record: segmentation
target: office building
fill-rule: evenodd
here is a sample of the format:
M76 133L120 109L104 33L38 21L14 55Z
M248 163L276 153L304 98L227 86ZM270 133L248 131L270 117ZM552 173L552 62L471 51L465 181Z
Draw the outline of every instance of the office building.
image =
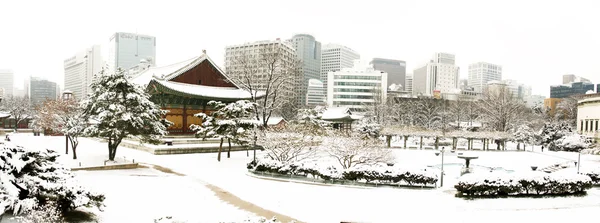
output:
M403 91L406 87L406 65L405 61L399 60L379 58L374 58L371 62L375 70L379 70L388 73L388 87L393 84L400 85Z
M82 99L92 92L90 85L92 83L94 76L98 74L102 69L103 63L101 55L101 50L99 45L95 45L77 53L73 56L65 60L64 61L64 69L65 73L63 86L64 90L72 91L75 99Z
M15 94L14 93L14 74L12 70L4 69L0 69L0 88L2 88L4 97Z
M413 94L413 75L411 74L407 74L406 77L405 82L406 86L404 87L404 91L409 92L407 93Z
M299 90L298 99L298 105L306 105L307 103L306 94L310 79L320 79L321 77L320 73L321 65L321 43L315 40L313 36L306 34L297 34L292 37L289 41L295 49L296 55L300 61L302 65L303 78L301 86Z
M282 84L282 92L286 101L297 102L298 95L300 92L296 90L300 88L302 76L289 70L293 64L296 64L297 58L295 50L291 43L278 38L275 40L258 41L236 45L227 46L225 51L225 72L233 81L245 83L246 77L250 77L252 85L258 89L255 90L265 90L268 83L274 83L268 80L270 71L262 59L262 57L277 54L277 70L273 73L278 74L287 73L292 76L281 79L272 86ZM248 67L250 65L259 69L253 69L249 72Z
M594 84L586 82L571 82L567 84L557 85L555 85L550 87L550 98L564 98L582 94L586 94L586 92L591 91L589 90L594 91Z
M573 74L565 74L567 75L563 75L563 84L568 84L574 82L578 82L591 83L590 80L579 76L577 76Z
M494 64L483 62L479 62L469 65L468 78L468 85L474 88L474 90L481 93L489 81L502 81L502 66Z
M346 107L355 112L364 112L367 107L379 103L383 103L386 101L387 91L387 73L380 71L374 69L372 65L360 60L355 60L353 68L344 68L339 71L328 72L328 76L327 103L329 107Z
M117 32L110 37L109 48L108 63L110 70L115 70L115 68L120 68L126 71L139 64L141 60L147 61L154 66L156 65L156 38L152 36L131 33Z
M324 86L323 82L317 79L310 79L309 81L307 93L306 97L307 99L306 106L310 107L321 106L326 105L326 90Z
M56 100L58 92L57 91L57 83L49 81L45 79L36 77L31 77L30 82L30 98L32 105L36 106L37 105L41 105L44 101L49 100Z
M348 47L336 44L327 44L322 47L321 56L321 79L325 85L325 88L328 89L328 80L327 80L329 72L339 71L344 68L351 68L354 64L354 60L360 59L360 55L355 51Z
M443 53L436 53L433 58L426 64L415 69L413 73L413 89L412 91L414 95L440 98L441 94L455 92L454 90L459 88L459 67L455 65L455 57L453 54Z

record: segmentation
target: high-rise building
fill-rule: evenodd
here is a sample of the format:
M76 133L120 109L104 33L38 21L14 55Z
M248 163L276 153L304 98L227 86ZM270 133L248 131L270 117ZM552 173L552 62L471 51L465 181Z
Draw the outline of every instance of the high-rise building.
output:
M388 73L388 87L393 84L400 85L402 86L402 89L405 89L406 81L406 65L405 61L399 60L379 58L374 58L371 62L374 68L374 69L382 71Z
M77 99L81 99L87 96L91 91L90 83L92 83L94 76L98 74L102 69L103 64L101 56L101 50L99 45L95 45L77 53L73 56L65 60L64 61L64 68L65 72L63 90L68 90L73 92L73 96Z
M36 77L31 77L30 84L30 98L32 105L41 105L44 101L49 100L55 100L57 97L57 83L49 81L45 79Z
M502 81L502 66L494 64L483 62L478 62L470 65L469 64L468 81L468 85L474 88L475 92L482 92L488 82L493 81Z
M270 72L260 57L275 55L277 56L277 61L276 69L289 69L289 65L297 63L297 58L295 50L291 43L286 41L282 41L279 39L273 40L259 41L237 45L227 46L225 51L225 73L235 81L243 82L244 78L249 77L257 90L265 90L267 86L269 75L266 75ZM289 101L297 99L299 91L295 90L300 88L301 78L297 76L294 76L280 80L284 82L278 82L275 84L282 84L283 88L284 100ZM277 70L274 72L281 73L287 72L291 75L296 75L291 72ZM258 69L250 68L252 70L248 72L248 67L258 67ZM251 66L248 62L253 63Z
M573 74L566 74L564 75L563 76L563 84L568 84L574 82L578 82L591 83L590 80L579 76L577 76Z
M589 91L594 91L594 84L587 82L571 82L567 84L557 85L555 85L550 87L550 98L565 98L576 95L585 94Z
M2 88L4 97L15 94L14 93L14 74L12 70L4 69L0 69L0 88Z
M523 101L528 101L532 95L532 90L531 86L526 85L522 84L515 80L509 79L504 79L506 80L498 81L491 81L487 83L487 88L489 89L496 90L501 86L506 88L513 98L516 98Z
M413 75L413 94L425 96L435 96L439 94L454 92L459 86L459 67L455 65L455 57L453 54L443 53L436 53L433 59L424 65L414 70Z
M348 47L336 44L327 44L322 47L321 54L321 79L325 85L325 88L328 89L328 73L332 71L338 71L344 68L351 68L354 64L354 60L360 59L360 55L355 51Z
M413 74L407 74L406 77L405 83L406 85L404 89L404 90L410 94L412 94L413 90Z
M156 66L156 38L152 36L120 32L118 32L110 37L108 61L109 69L114 70L117 68L121 68L126 71L137 65L142 61L148 61L152 66Z
M348 107L351 111L360 112L364 112L368 106L377 103L382 103L386 101L387 91L387 73L373 69L373 66L363 61L355 60L353 68L344 68L340 71L328 72L328 78L327 103L329 107Z
M315 39L312 35L304 34L295 35L289 40L295 48L297 57L302 64L303 80L298 96L298 105L307 105L306 94L310 78L311 79L320 79L321 59L321 43L315 40Z
M309 82L308 86L307 95L306 94L307 101L306 105L310 107L326 105L326 89L324 89L324 85L323 82L317 79L310 79Z

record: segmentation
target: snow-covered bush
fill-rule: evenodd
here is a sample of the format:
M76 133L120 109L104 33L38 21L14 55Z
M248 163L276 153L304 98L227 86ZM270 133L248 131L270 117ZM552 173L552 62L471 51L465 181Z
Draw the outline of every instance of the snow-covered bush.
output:
M154 223L185 223L188 221L179 220L171 216L164 216L166 217L161 217L157 219L154 219Z
M319 137L292 132L286 132L266 131L260 135L258 142L264 149L267 155L272 159L286 163L292 161L299 161L313 157L316 153L316 148L320 143L321 141Z
M600 148L593 148L589 149L585 149L580 152L583 154L599 155L600 155Z
M382 126L376 122L373 118L362 118L355 127L355 131L373 138L378 138L382 129Z
M585 175L591 178L593 184L596 185L600 185L600 168L595 168L597 169L583 170L582 169L581 174Z
M326 146L325 152L339 163L342 168L346 169L358 165L371 165L391 162L395 159L391 150L383 147L383 142L378 139L359 137L361 136L349 136L342 134L335 134L325 139L323 145Z
M555 142L556 146L552 147L551 146L551 150L556 150L573 152L577 152L581 151L590 147L590 145L583 136L576 133L572 133L564 136Z
M266 159L258 159L247 164L248 169L258 172L265 172L277 174L302 176L309 177L309 176L316 177L326 180L334 179L364 182L368 183L387 184L416 185L422 185L426 186L435 184L439 177L432 171L428 171L425 169L405 169L400 167L379 165L369 166L357 166L346 169L339 169L333 166L325 165L321 165L314 163L285 164L276 160Z
M539 142L542 146L546 146L550 150L561 150L556 148L557 147L556 142L563 137L572 133L572 129L567 123L561 122L563 123L548 123L544 125L544 126L537 135Z
M26 149L6 142L0 145L0 216L6 211L11 211L15 214L25 213L32 210L40 205L44 205L46 201L55 202L61 212L65 212L82 206L91 207L101 207L104 199L104 195L91 192L76 184L70 171L57 161L59 154L51 150L43 149L30 148Z
M472 196L504 196L527 195L559 195L572 194L584 192L592 187L592 181L589 176L578 174L557 173L549 174L538 171L530 171L532 172L512 173L477 173L467 174L461 177L455 186L458 191L459 195Z
M526 125L520 125L517 130L513 133L513 139L518 143L517 145L517 149L520 149L520 145L521 143L526 144L533 143L535 136L533 130Z
M54 202L48 202L45 204L37 207L21 216L14 217L20 223L62 223L66 222L62 216Z

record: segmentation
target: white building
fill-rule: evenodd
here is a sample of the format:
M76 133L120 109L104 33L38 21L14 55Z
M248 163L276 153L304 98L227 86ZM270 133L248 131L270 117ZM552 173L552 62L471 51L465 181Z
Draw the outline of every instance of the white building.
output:
M278 38L275 40L258 41L236 45L227 46L225 50L225 73L235 81L240 81L247 75L251 75L251 78L258 89L256 90L265 90L267 86L263 84L268 82L267 80L268 76L265 74L268 72L267 68L263 65L260 59L261 55L266 54L275 53L280 54L279 64L277 66L281 69L286 69L286 64L289 65L297 62L297 58L295 50L290 42L283 41ZM284 80L283 86L285 94L290 97L300 98L299 92L294 89L300 89L301 85L301 75L296 77L291 77ZM242 59L263 68L262 70L253 70L251 74L246 72L246 68L248 65L240 61ZM279 73L283 71L275 71Z
M126 71L139 64L141 60L149 61L154 67L156 64L156 38L152 36L121 32L117 32L110 37L108 61L109 68L112 70L119 67Z
M78 99L82 99L89 93L91 93L91 89L90 84L92 83L94 75L98 74L101 70L103 65L101 54L101 50L99 45L95 45L77 53L73 56L65 60L64 61L64 69L65 73L63 86L64 90L69 90L73 92L73 96Z
M600 126L599 128L600 120L600 93L596 93L594 94L587 94L578 96L577 122L577 132L581 134L586 136L595 138L600 140Z
M502 81L502 66L484 62L478 62L470 65L469 64L468 81L468 85L474 88L474 90L478 92L482 92L488 82L493 81Z
M407 74L406 77L404 89L407 93L408 92L412 94L413 90L413 74Z
M531 86L529 86L522 84L515 80L509 79L504 79L506 80L498 81L489 81L487 84L487 88L494 88L499 86L503 86L507 88L511 94L513 98L516 98L523 101L528 101L530 98L532 94L532 90Z
M458 89L459 77L459 67L455 65L455 57L453 54L443 53L436 53L433 59L424 65L414 70L413 75L413 84L412 91L414 95L431 96L437 96L433 93L439 94L455 92L455 89Z
M4 69L0 69L0 86L3 90L3 96L6 97L14 94L14 74L12 70Z
M351 68L354 64L354 60L360 59L360 54L348 47L342 45L334 44L327 44L322 46L321 55L321 66L320 70L321 74L321 79L325 85L325 88L328 89L328 72L339 71L344 68Z
M306 95L307 101L306 105L310 107L321 106L326 104L326 90L324 86L323 82L317 79L310 79L308 83L307 96Z
M348 107L351 111L362 112L366 107L375 103L381 103L386 101L387 91L387 73L375 70L372 65L369 65L366 61L355 60L353 68L343 68L342 70L328 73L327 105L330 107Z

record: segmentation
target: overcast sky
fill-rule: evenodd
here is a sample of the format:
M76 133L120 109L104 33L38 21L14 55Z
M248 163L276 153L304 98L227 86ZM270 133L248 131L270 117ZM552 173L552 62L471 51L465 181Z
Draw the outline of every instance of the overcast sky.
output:
M332 42L345 45L358 51L363 59L378 57L406 60L408 73L425 62L436 52L446 52L455 54L463 79L468 75L468 64L483 61L503 65L503 79L514 79L532 86L534 94L549 95L549 85L561 83L563 74L571 73L591 79L595 84L600 81L600 0L567 0L561 1L541 0L402 0L334 1L330 0L260 1L256 0L180 1L175 0L161 1L104 0L100 1L32 1L20 0L16 1L0 1L0 69L12 69L17 77L17 82L21 83L24 76L42 76L62 84L64 76L63 60L92 45L100 43L106 52L108 39L114 32L131 32L155 36L157 40L157 66L167 65L199 55L205 48L210 57L222 67L225 46L253 41L279 38L286 39L297 33L310 33L324 44Z

